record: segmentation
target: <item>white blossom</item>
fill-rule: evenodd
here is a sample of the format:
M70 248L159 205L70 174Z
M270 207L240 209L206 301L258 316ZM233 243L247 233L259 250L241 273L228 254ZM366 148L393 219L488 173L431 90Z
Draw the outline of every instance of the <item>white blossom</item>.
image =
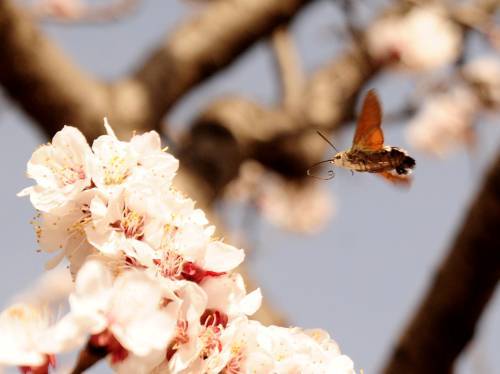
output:
M98 334L108 330L120 343L124 348L140 356L145 356L153 350L165 348L173 336L179 302L173 292L168 293L161 284L148 276L145 272L138 270L130 270L121 274L114 281L111 273L104 265L97 261L89 261L80 270L76 279L75 291L70 297L71 312L91 334Z
M487 55L485 56L481 56L472 60L465 65L462 70L465 79L474 87L482 101L488 106L500 106L500 60L498 56L494 55Z
M119 141L108 125L107 128L108 134L101 136L94 141L92 147L95 156L92 165L92 179L97 187L109 194L121 189L124 184L136 181L149 183L149 187L161 187L168 189L178 167L178 162L172 155L162 152L160 139L158 133L152 132L134 136L129 142Z
M354 374L353 363L347 356L342 355L336 343L331 340L326 332L319 330L304 331L298 328L286 328L274 326L265 327L258 322L242 318L238 321L239 325L227 349L231 354L222 373L258 372L279 373L331 373Z
M66 317L55 323L51 323L50 314L46 308L25 303L19 303L11 306L0 314L0 365L12 365L29 368L41 368L55 365L55 354L72 349L83 342L84 336L75 326L70 317Z
M77 270L83 263L84 257L94 251L86 236L85 228L91 221L90 204L96 193L95 189L80 192L72 201L67 202L65 209L57 214L49 212L40 214L38 218L34 221L35 229L40 250L44 252L57 254L45 265L49 269L54 267L65 257L69 259L72 269ZM85 254L82 259L81 253Z
M200 285L206 293L208 297L207 309L217 310L224 313L230 318L239 316L243 314L250 316L256 312L260 307L262 296L259 288L247 294L242 276L238 273L224 276L207 278Z
M92 158L91 150L83 134L74 127L66 126L55 135L51 143L42 146L34 152L28 164L27 171L28 176L36 180L36 185L25 189L19 193L20 196L29 195L32 203L35 208L45 212L60 213L68 202L72 201L78 194L90 185L90 177L89 168Z
M412 120L407 129L408 140L416 147L436 155L442 157L448 153L458 145L463 143L472 145L474 140L473 123L476 112L478 109L478 102L476 96L469 89L462 87L456 87L446 93L438 94L429 97L424 103L421 109Z
M74 283L68 298L70 311L54 324L32 306L14 307L0 316L0 356L0 363L46 369L52 364L56 354L84 344L105 353L114 371L121 373L237 373L254 371L276 373L303 372L352 373L352 362L340 353L337 346L326 333L310 333L295 329L268 328L247 319L260 308L262 297L259 289L247 293L242 276L234 271L244 260L245 252L214 236L215 227L210 226L203 211L196 208L194 202L171 186L179 162L161 147L159 135L154 132L133 136L129 142L118 140L110 126L106 123L107 134L95 139L91 149L78 130L68 127L57 133L52 142L36 151L28 166L29 173L38 184L23 191L41 211L34 225L41 251L55 254L48 265L49 269L66 257Z
M411 69L420 70L434 69L452 62L457 58L460 52L462 40L460 28L449 19L444 9L435 5L426 5L412 8L409 12L403 15L391 15L383 18L374 23L367 33L369 50L372 56L380 60L398 60L405 66Z

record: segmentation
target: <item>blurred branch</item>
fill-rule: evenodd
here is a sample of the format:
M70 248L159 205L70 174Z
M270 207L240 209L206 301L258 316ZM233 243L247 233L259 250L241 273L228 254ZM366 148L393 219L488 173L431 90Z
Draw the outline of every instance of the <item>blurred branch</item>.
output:
M273 32L271 39L273 48L275 53L275 57L279 75L281 79L282 91L282 99L284 107L290 110L297 108L302 95L304 84L304 74L300 62L299 56L293 41L290 30L286 27L280 27Z
M119 134L128 135L134 130L141 132L160 127L161 120L172 106L186 93L197 84L206 79L229 64L259 39L271 33L274 28L290 20L309 0L235 0L210 3L201 14L195 15L179 26L146 60L132 75L112 84L101 83L77 68L39 29L28 15L13 5L12 0L1 0L0 5L0 38L2 45L0 52L0 81L9 95L51 136L61 125L70 123L78 125L90 140L103 132L102 119L107 114Z
M260 0L233 0L212 2L206 6L203 12L182 25L156 50L152 53L135 73L132 78L147 95L149 106L147 122L158 125L163 117L176 101L192 88L226 66L256 41L270 34L276 27L289 21L309 0L282 0L278 1Z
M6 91L35 121L47 134L54 134L62 125L71 123L80 125L82 131L88 134L96 134L90 126L95 123L98 117L102 126L102 118L106 112L106 105L109 99L109 93L106 87L76 67L65 54L46 38L42 34L29 17L15 6L8 0L1 0L0 5L0 40L2 45L0 49L0 82Z
M447 256L440 266L429 289L416 313L404 332L387 363L384 373L388 374L397 373L452 373L454 361L472 338L477 323L485 307L492 296L500 276L500 237L498 233L498 224L500 220L500 153L490 169L482 186L467 214Z
M357 15L356 13L357 1L353 0L343 0L338 3L344 15L345 23L345 28L348 34L351 38L354 44L360 48L364 48L364 42L363 33L361 29L357 26L356 21Z
M407 121L413 117L417 112L418 108L415 104L407 103L397 110L383 114L383 120L385 124L389 124L389 123L393 124L400 123L404 121Z

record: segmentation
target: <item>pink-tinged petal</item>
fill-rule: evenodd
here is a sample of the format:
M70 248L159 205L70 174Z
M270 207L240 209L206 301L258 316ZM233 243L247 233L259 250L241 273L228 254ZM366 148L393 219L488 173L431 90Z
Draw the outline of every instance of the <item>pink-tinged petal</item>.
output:
M109 313L112 317L110 327L112 332L124 347L138 355L144 356L156 349L166 349L176 330L177 317L180 304L175 302L171 302L163 308L164 290L156 279L150 277L142 271L130 271L117 278L113 290L112 304Z
M103 265L100 261L94 260L88 260L81 268L77 275L75 283L75 292L69 296L69 302L71 307L72 313L83 318L87 317L95 321L97 330L100 331L105 325L105 317L99 313L107 309L110 301L111 293L111 286L113 281L113 277L109 269Z
M125 348L139 356L146 356L154 350L166 349L176 330L176 320L174 316L158 311L157 312L149 314L143 319L136 318L132 320L125 326L112 326L113 332L117 338Z
M188 321L194 321L198 320L203 313L206 308L207 304L207 296L205 292L201 287L194 283L190 282L183 282L183 286L176 291L179 297L182 301L180 312L181 317Z
M224 243L220 241L213 241L208 244L203 264L203 269L219 272L225 272L233 269L243 262L245 255L243 250Z
M150 131L143 134L133 136L130 142L131 145L136 152L143 155L151 154L161 152L161 140L159 134L155 131Z
M113 194L115 188L123 185L131 174L133 170L137 165L137 153L132 150L129 143L119 141L111 135L102 135L93 141L92 149L94 153L93 161L91 166L92 170L92 179L96 186L109 194Z
M243 279L240 274L233 273L229 275L218 277L210 277L205 279L201 284L201 286L206 293L208 298L207 308L210 309L218 310L227 314L231 317L240 314L239 305L240 301L246 296L246 292Z
M260 308L262 300L262 295L260 289L261 288L258 288L245 296L241 301L239 305L242 312L248 316L252 315Z

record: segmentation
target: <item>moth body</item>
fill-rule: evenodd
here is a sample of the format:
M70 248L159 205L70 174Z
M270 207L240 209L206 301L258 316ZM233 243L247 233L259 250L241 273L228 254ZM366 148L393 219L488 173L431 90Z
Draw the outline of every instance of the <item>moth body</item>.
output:
M372 151L366 151L357 149L353 149L337 153L330 162L336 166L359 172L370 172L375 173L395 171L400 175L408 175L415 164L415 161L402 149L396 147L384 146L380 150Z

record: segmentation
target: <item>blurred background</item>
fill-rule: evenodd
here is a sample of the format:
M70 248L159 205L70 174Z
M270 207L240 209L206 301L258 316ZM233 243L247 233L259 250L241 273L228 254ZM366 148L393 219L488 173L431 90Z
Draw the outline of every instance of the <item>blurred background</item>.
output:
M497 161L500 142L500 78L498 2L484 1L286 1L277 6L251 0L185 1L167 0L119 1L48 0L32 1L2 0L0 7L0 130L0 151L3 167L0 220L3 235L0 292L2 307L40 276L49 257L36 251L36 240L29 222L35 213L28 199L16 198L16 193L32 183L25 176L26 164L35 148L66 123L82 127L89 139L102 131L97 122L82 123L90 114L71 118L72 111L54 104L60 96L82 97L82 106L100 100L91 87L79 83L84 78L115 89L129 77L144 77L136 73L154 50L171 48L181 54L188 70L191 57L205 59L194 78L186 78L178 66L164 65L155 87L150 77L143 80L152 87L155 114L127 123L136 102L114 100L100 109L120 131L158 129L190 173L211 186L210 192L198 198L224 228L226 239L247 249L247 270L256 285L261 287L270 307L289 325L325 328L364 373L379 373L389 360L393 348L427 290L441 261L447 256L490 167ZM371 88L376 88L384 109L385 144L405 148L417 161L411 189L400 189L373 175L337 170L334 180L324 181L306 177L307 165L332 156L334 151L313 132L319 128L340 149L350 148L361 97ZM36 32L57 45L85 77L75 76L75 87L47 96L46 108L41 87L45 82L31 65L54 66L53 76L59 74L60 57L44 61L45 39L32 44L34 59L18 58L20 68L16 70L16 46L9 35L8 12L38 28ZM476 334L456 364L456 373L500 373L500 299L494 295L481 316ZM225 18L250 3L240 23L256 29L240 30ZM205 41L184 25L208 29ZM259 20L259 7L273 9L267 22ZM206 145L214 134L217 142L223 129L224 147ZM228 156L235 144L227 145L226 136L240 148L237 152L238 163ZM200 165L200 153L218 165ZM235 41L225 32L242 33L241 41ZM46 82L63 85L68 72L61 68L61 82ZM189 191L206 188L191 182ZM107 372L105 367L97 367L93 372ZM157 59L173 57L159 53Z

